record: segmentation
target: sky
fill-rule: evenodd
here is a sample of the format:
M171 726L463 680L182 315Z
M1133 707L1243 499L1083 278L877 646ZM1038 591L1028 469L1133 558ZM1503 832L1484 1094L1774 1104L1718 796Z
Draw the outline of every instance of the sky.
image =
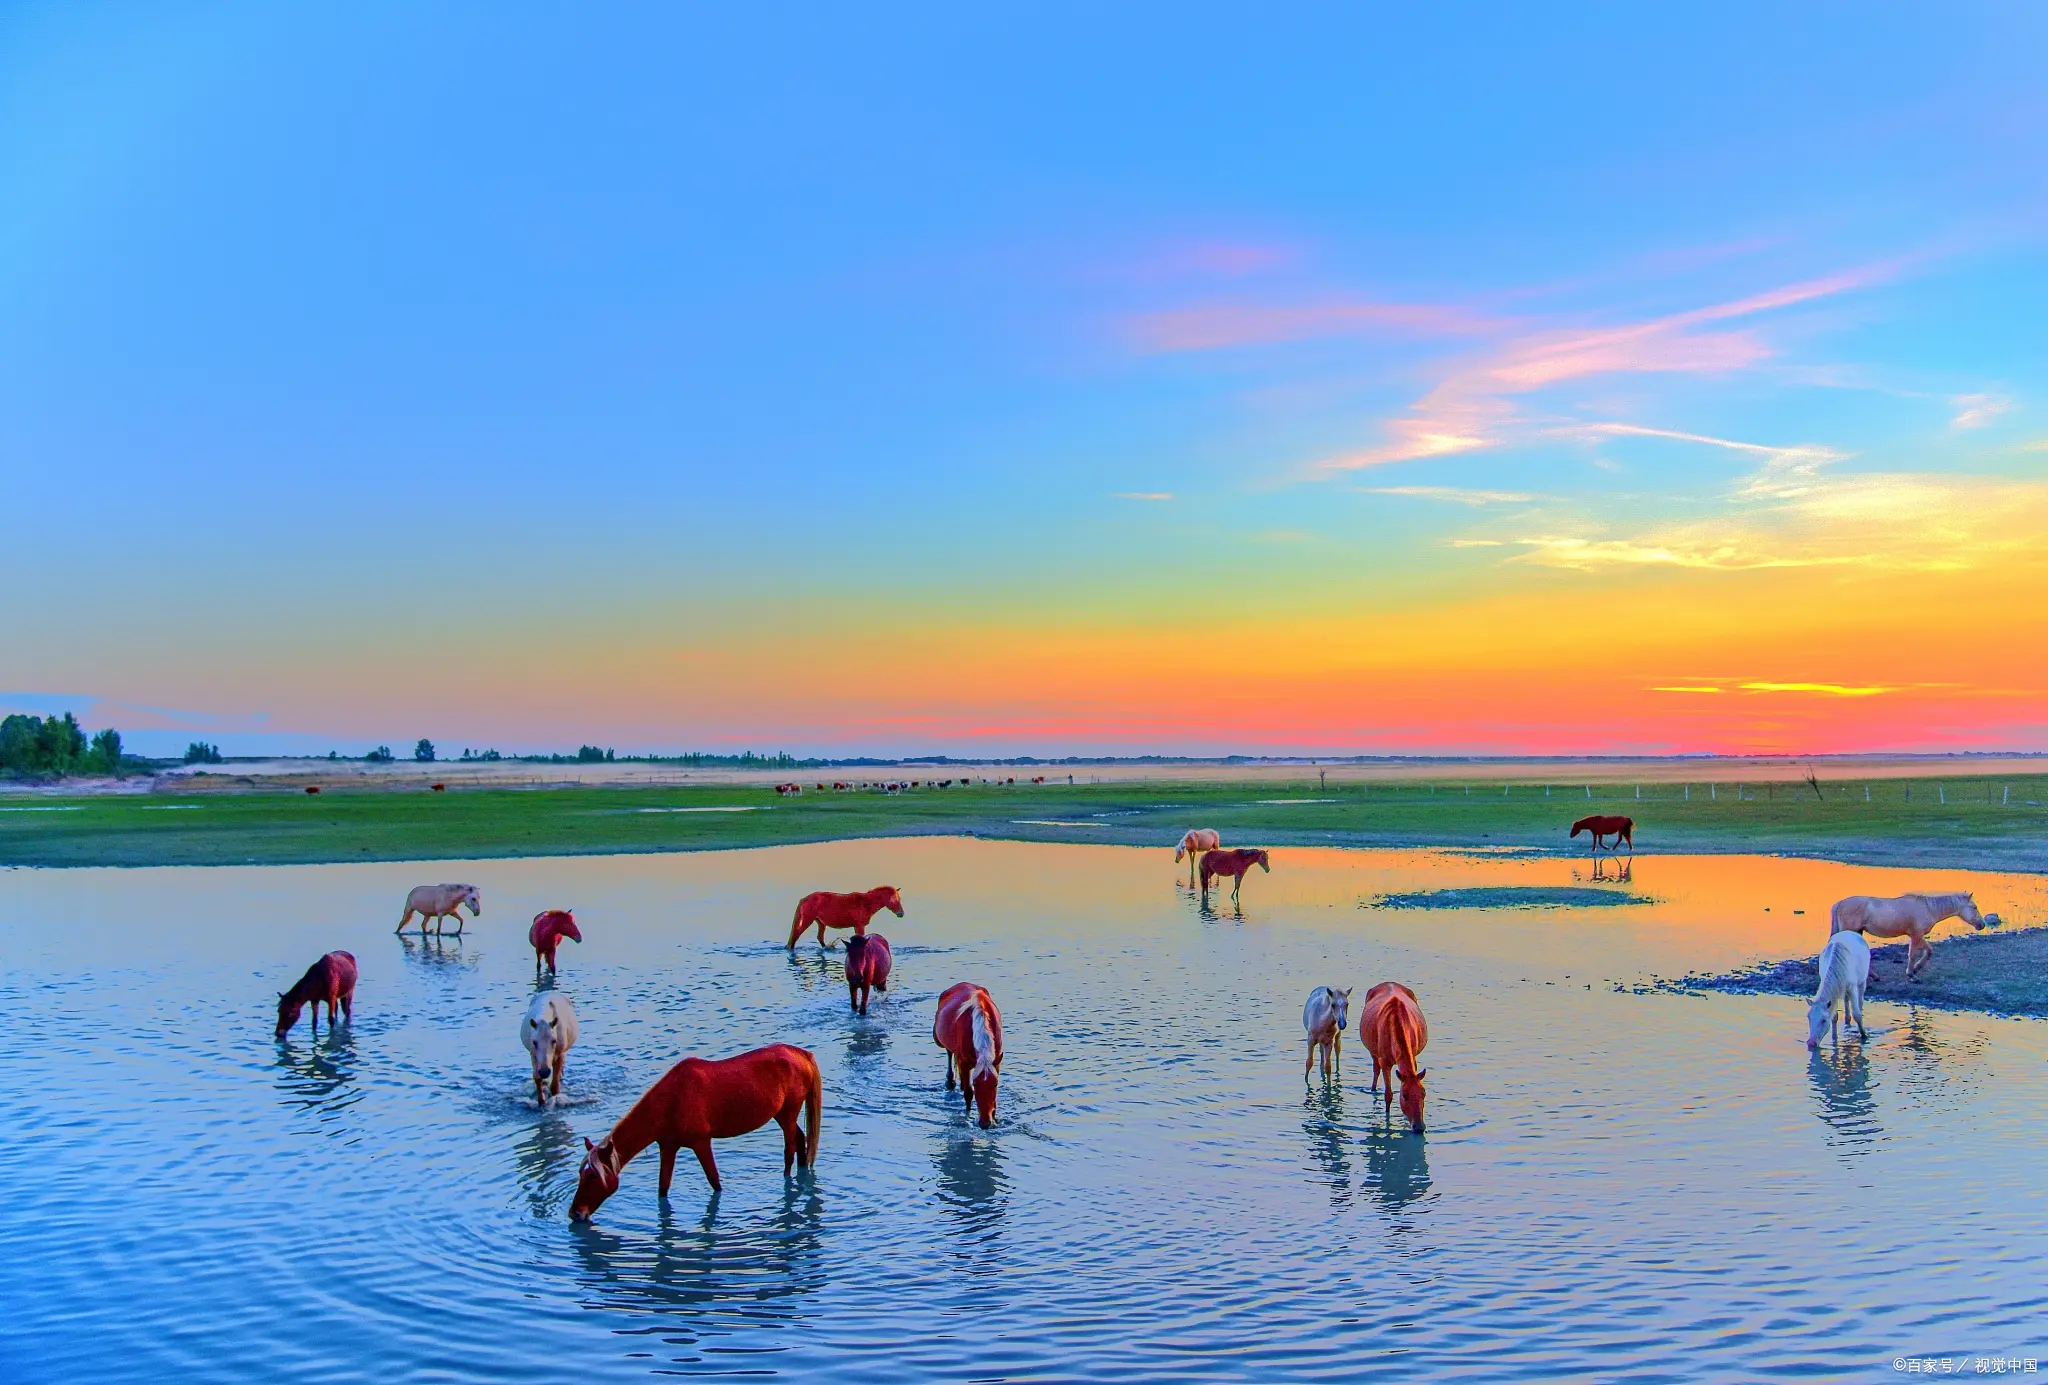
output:
M2014 5L586 7L505 4L177 4L0 7L0 711L74 711L145 749L360 753L370 745L829 754L1503 754L2048 750L2048 8Z

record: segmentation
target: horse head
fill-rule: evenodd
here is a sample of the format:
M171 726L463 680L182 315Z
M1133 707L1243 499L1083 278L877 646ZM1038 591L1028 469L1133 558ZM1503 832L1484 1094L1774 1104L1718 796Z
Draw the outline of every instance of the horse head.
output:
M275 1037L279 1040L285 1039L301 1013L304 1002L292 998L288 993L280 992L277 999L277 1021Z
M543 1105L547 1104L546 1087L553 1074L553 1051L555 1040L555 1020L551 1011L546 1019L531 1022L527 1035L536 1100Z
M473 916L481 917L480 893L476 886L467 886L459 903L467 905L471 910Z
M1414 1071L1412 1078L1404 1075L1400 1085L1399 1102L1404 1115L1417 1133L1424 1132L1424 1111L1425 1097L1424 1080L1427 1070L1419 1069Z
M998 1070L993 1064L976 1070L970 1080L978 1114L978 1124L985 1130L993 1125L996 1110L999 1078Z
M554 911L556 915L555 930L558 936L570 938L580 943L583 939L571 910L559 910Z
M1817 1051L1820 1038L1829 1031L1833 1009L1833 1001L1816 1000L1809 1005L1809 1036L1805 1044L1810 1051Z
M899 918L904 917L904 910L899 891L895 886L884 886L877 892L880 896L878 903L880 907L887 908Z
M619 1187L619 1171L614 1148L609 1137L603 1142L594 1144L586 1137L586 1156L579 1171L579 1180L570 1211L571 1221L588 1222L594 1212Z
M1254 856L1257 862L1265 872L1270 873L1270 861L1266 849L1255 850Z
M1348 1021L1348 1002L1354 988L1339 989L1332 987L1329 992L1333 1002L1337 1030L1341 1032L1346 1028Z
M1987 918L1979 912L1972 894L1965 893L1960 896L1959 918L1979 931L1989 926Z

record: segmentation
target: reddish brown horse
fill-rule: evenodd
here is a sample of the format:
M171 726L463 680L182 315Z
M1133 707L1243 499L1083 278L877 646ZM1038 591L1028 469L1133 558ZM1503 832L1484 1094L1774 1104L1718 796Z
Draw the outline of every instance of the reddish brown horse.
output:
M993 1124L1002 1056L1001 1021L999 1012L986 988L964 981L951 986L940 996L933 1028L934 1042L948 1053L947 1091L955 1090L956 1078L967 1106L978 1109L980 1127L987 1128Z
M1227 875L1233 877L1233 901L1238 898L1244 876L1254 864L1270 873L1269 855L1264 849L1239 849L1208 850L1200 857L1200 889L1205 895L1213 878Z
M565 937L581 943L582 936L572 913L568 910L550 909L536 915L530 928L529 940L536 953L536 976L544 961L550 974L556 971L556 952L560 941Z
M1358 1032L1373 1060L1372 1090L1376 1090L1384 1073L1386 1084L1383 1109L1390 1112L1394 1097L1394 1079L1398 1075L1401 1083L1399 1101L1405 1117L1417 1133L1424 1131L1425 1069L1416 1068L1415 1059L1428 1042L1427 1025L1413 991L1401 983L1383 982L1368 990Z
M888 979L893 965L893 956L887 939L879 934L858 934L846 944L845 969L852 1008L862 1016L866 1016L871 989L886 992Z
M786 1178L794 1165L812 1167L817 1155L821 1122L822 1087L819 1069L811 1053L791 1045L775 1044L720 1061L688 1057L671 1068L632 1108L601 1143L588 1141L570 1214L572 1220L585 1221L618 1189L622 1167L651 1144L660 1148L659 1197L668 1197L678 1149L694 1151L714 1194L722 1187L713 1156L711 1140L738 1137L774 1121L783 1131ZM809 1130L799 1137L799 1109L804 1110Z
M1576 820L1572 825L1570 835L1573 839L1583 831L1591 832L1595 853L1603 848L1605 836L1613 836L1616 840L1615 850L1625 843L1632 850L1633 819L1627 816L1613 815L1593 815Z
M310 966L302 977L289 991L278 994L276 1036L281 1041L290 1032L306 1002L312 1002L310 1021L313 1032L317 1035L319 1008L323 1002L327 1005L331 1033L339 1005L341 1015L352 1021L352 998L358 975L356 959L348 951L335 951L327 954Z
M807 927L816 924L819 946L826 946L826 928L852 928L857 936L864 934L873 916L885 907L901 918L905 914L897 887L882 885L861 893L815 892L803 898L796 909L787 946L791 949Z

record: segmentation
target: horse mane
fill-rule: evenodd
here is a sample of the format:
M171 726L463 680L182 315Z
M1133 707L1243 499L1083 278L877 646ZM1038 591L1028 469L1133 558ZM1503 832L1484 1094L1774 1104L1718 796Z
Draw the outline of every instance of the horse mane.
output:
M977 994L972 997L971 1026L976 1061L973 1075L977 1080L983 1075L992 1071L994 1062L993 1039L988 1025L982 996Z

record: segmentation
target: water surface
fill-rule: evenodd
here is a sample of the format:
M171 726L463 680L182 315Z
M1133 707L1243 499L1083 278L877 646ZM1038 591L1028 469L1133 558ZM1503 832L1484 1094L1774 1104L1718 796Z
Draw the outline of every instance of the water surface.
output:
M1388 892L1591 885L1586 864L1497 853L1289 850L1204 906L1161 851L918 838L689 855L348 866L0 872L0 1023L13 1136L0 1146L0 1292L10 1309L0 1359L6 1379L636 1379L656 1374L854 1379L1892 1378L1897 1355L2048 1357L2048 1213L2039 1181L2048 1040L2042 1023L1873 1005L1871 1041L1807 1056L1796 998L1635 994L1637 981L1816 951L1839 894L1967 887L2015 923L2048 916L2040 878L1885 870L1763 858L1639 857L1625 886L1654 902L1605 908L1374 910L1360 904ZM784 1183L774 1130L719 1146L725 1193L712 1197L686 1155L665 1208L646 1154L590 1229L565 1220L580 1151L682 1054L722 1055L779 1039L813 1049L826 1077L826 1123L817 1175ZM1429 1015L1430 1132L1420 1138L1384 1121L1355 1041L1339 1084L1303 1084L1300 1004L1312 985L1411 984ZM897 948L897 982L862 1021L849 1015L837 954L780 947L797 896L888 881L902 887L910 916L879 921ZM587 941L563 946L561 982L584 1020L560 1108L534 1108L515 1031L534 980L524 923L542 906L574 907ZM1004 1010L1007 1049L998 1129L978 1132L948 1095L928 1024L937 992L960 978L988 984ZM353 1027L273 1044L269 1000L324 949L353 950L362 972ZM487 912L460 942L391 937L406 889L440 878L478 882Z

